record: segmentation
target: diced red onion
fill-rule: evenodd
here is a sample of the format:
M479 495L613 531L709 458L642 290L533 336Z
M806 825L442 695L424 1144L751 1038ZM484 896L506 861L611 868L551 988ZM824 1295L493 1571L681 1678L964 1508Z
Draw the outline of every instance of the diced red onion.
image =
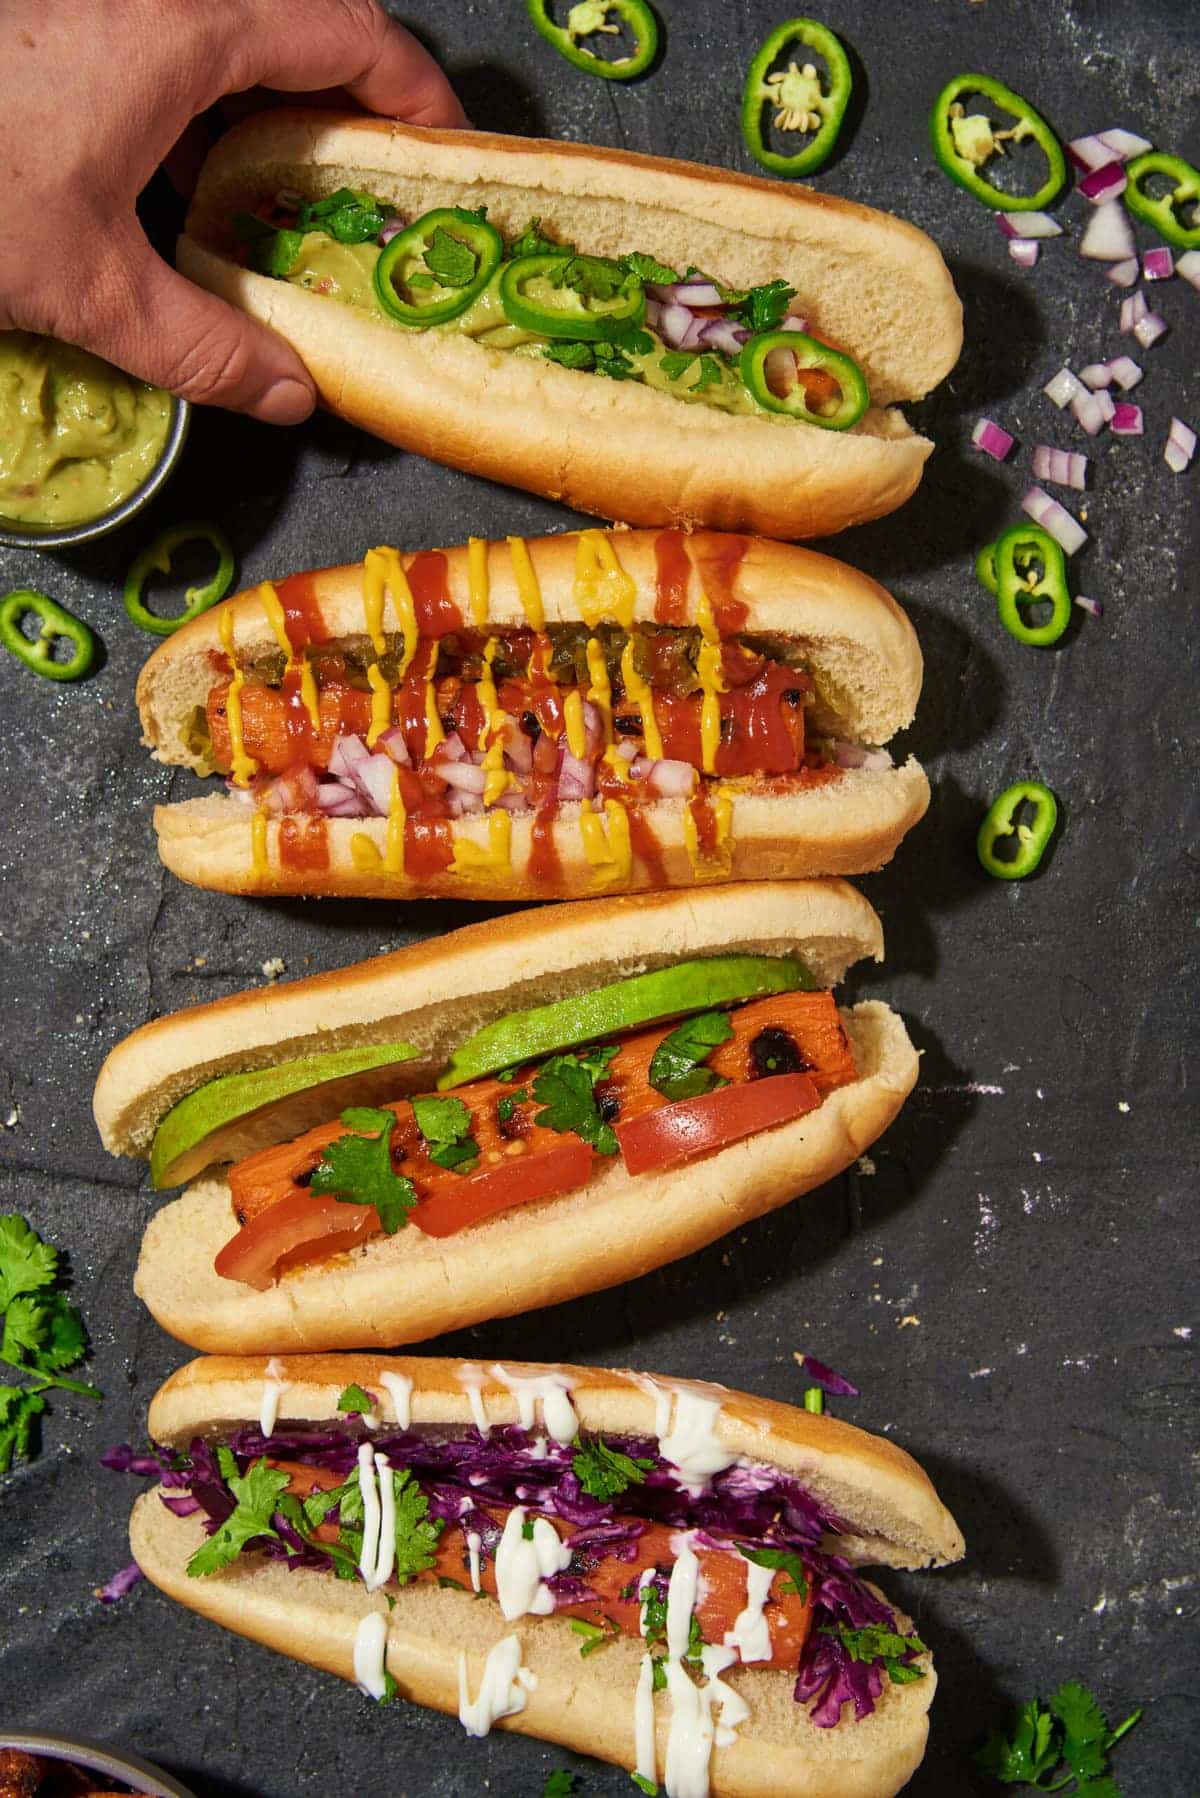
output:
M1092 390L1109 387L1113 378L1109 363L1098 363L1087 366L1080 371L1080 379Z
M696 281L686 281L674 285L669 291L672 299L682 305L692 308L710 308L722 306L722 297L716 286L712 282Z
M1200 249L1187 250L1175 263L1176 273L1200 291Z
M1094 393L1083 391L1072 400L1070 409L1076 421L1089 436L1096 436L1104 427L1107 417L1103 402L1103 390Z
M1115 199L1123 192L1127 184L1127 178L1123 164L1115 159L1094 168L1082 177L1078 184L1078 191L1096 206Z
M411 766L411 759L402 729L398 726L391 726L380 734L377 740L377 749L389 755L394 762L401 766Z
M1133 325L1132 333L1140 346L1144 349L1152 347L1168 330L1167 321L1155 312L1149 311Z
M618 756L624 760L631 763L637 758L639 753L635 744L628 739L622 739L616 746Z
M1116 405L1110 427L1114 435L1143 435L1143 416L1141 407L1128 402L1121 402Z
M847 770L860 769L870 772L880 772L893 766L891 755L886 749L872 749L846 739L837 739L832 746L834 760L839 767Z
M653 299L648 299L646 304L645 323L648 329L656 331L660 328L661 313L663 309L661 302Z
M1099 602L1082 595L1075 595L1074 603L1094 617L1100 617L1102 613L1102 608Z
M335 778L353 784L353 769L369 757L370 752L362 738L354 734L348 733L339 736L334 743L329 762L329 774Z
M1107 279L1115 285L1122 287L1132 287L1138 278L1140 266L1136 255L1114 263L1105 271Z
M1064 366L1043 388L1044 394L1060 409L1065 408L1083 390L1080 382L1071 370Z
M784 331L798 331L803 332L807 330L808 321L805 317L789 314L783 319L779 328Z
M481 793L455 789L449 792L446 799L447 810L452 818L482 812L484 808Z
M379 246L385 246L395 236L404 229L404 220L394 215L387 218L378 235Z
M1022 509L1029 515L1058 542L1066 554L1073 555L1087 540L1087 533L1075 518L1059 503L1036 485L1026 491L1021 501Z
M1164 459L1171 470L1177 474L1183 472L1189 465L1195 452L1197 440L1196 433L1183 421L1177 417L1172 417L1164 453Z
M1136 254L1136 245L1128 214L1119 200L1109 199L1096 205L1080 243L1080 255L1086 258L1116 262Z
M595 788L595 771L591 761L578 759L564 746L561 757L557 789L558 799L565 801L591 798Z
M582 707L585 730L585 753L589 756L593 756L602 744L602 727L601 716L598 709L592 701L586 701Z
M652 759L642 754L637 754L631 763L629 771L631 776L634 780L644 780L654 765Z
M998 461L1002 461L1009 455L1014 443L1014 437L990 419L982 417L976 424L972 432L971 441L974 447Z
M1032 459L1032 472L1038 480L1047 480L1081 491L1085 489L1089 462L1088 457L1079 452L1070 452L1040 443L1034 449Z
M1037 240L1029 237L1015 237L1009 240L1008 251L1011 259L1023 268L1032 268L1037 264L1039 253L1039 244Z
M437 767L438 774L449 786L457 791L483 795L486 783L486 770L467 759L457 762L441 762Z
M1100 408L1101 414L1106 423L1111 423L1117 405L1107 390L1099 390L1092 396Z
M751 334L747 328L724 317L706 320L701 327L700 340L705 348L720 351L731 358L736 358L742 346L749 338Z
M1149 150L1152 146L1150 141L1123 128L1111 128L1095 135L1097 142L1106 147L1111 154L1122 161L1127 161Z
M672 759L660 759L653 762L645 778L648 789L661 797L683 797L691 794L696 783L696 771L690 763Z
M315 771L308 765L300 764L275 778L255 783L255 798L261 809L273 815L312 811L317 804L318 783Z
M533 749L533 767L535 772L541 775L557 774L559 761L557 741L544 731L539 734Z
M1144 252L1142 262L1143 273L1146 280L1160 280L1170 278L1174 272L1174 262L1171 250L1165 246L1158 246Z
M379 816L387 816L391 801L393 781L395 777L395 765L389 755L369 755L366 760L356 766L353 776L353 783L364 795L372 812Z
M445 737L435 750L434 759L439 761L455 763L468 759L466 747L459 733L455 731Z
M527 794L519 783L512 783L494 800L494 806L512 813L522 813L532 808Z
M1128 391L1139 383L1143 377L1143 370L1132 358L1122 355L1110 360L1107 365L1113 379L1122 391Z
M1065 147L1067 155L1074 165L1085 173L1100 167L1111 159L1113 153L1109 146L1102 141L1099 136L1089 135L1068 142Z
M682 351L698 352L704 346L704 333L710 321L706 318L696 314L689 314L690 322L678 346Z
M319 810L329 816L359 818L368 815L367 804L359 792L354 788L338 780L320 782L317 793L317 803Z
M1047 212L1034 212L1012 214L1001 212L994 214L1000 229L1007 238L1021 238L1044 239L1063 234L1062 225Z
M682 347L684 338L694 321L693 315L686 307L670 302L663 305L659 316L658 333L671 349L678 349Z
M1130 334L1136 323L1149 314L1149 304L1143 290L1139 289L1122 301L1119 320L1119 328L1122 334Z
M520 728L516 720L510 718L506 720L503 732L504 754L506 761L513 770L523 776L528 776L533 770L533 745L530 739Z
M237 785L231 779L227 778L226 783L227 796L245 808L250 809L255 809L257 804L254 793L248 788Z

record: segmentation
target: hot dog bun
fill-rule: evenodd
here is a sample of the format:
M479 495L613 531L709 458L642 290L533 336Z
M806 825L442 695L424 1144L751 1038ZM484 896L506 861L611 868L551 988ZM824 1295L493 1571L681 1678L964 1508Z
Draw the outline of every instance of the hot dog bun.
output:
M389 1345L555 1302L632 1278L702 1246L828 1179L847 1167L891 1122L917 1079L917 1057L899 1017L878 1001L843 1012L860 1078L832 1092L808 1115L672 1171L634 1177L611 1165L573 1195L524 1205L439 1241L411 1229L376 1239L330 1265L294 1272L263 1293L218 1276L211 1263L235 1227L227 1181L214 1171L154 1216L146 1232L135 1285L164 1329L202 1350L245 1352ZM365 1042L411 1041L421 1055L385 1076L388 1096L429 1089L452 1047L480 1025L512 1011L695 956L744 952L800 955L820 982L835 982L855 958L883 954L879 921L865 900L842 882L774 882L567 906L490 921L349 969L192 1009L143 1027L110 1053L98 1079L94 1110L104 1142L114 1152L145 1152L159 1120L178 1099L215 1076ZM192 1167L282 1141L351 1103L382 1097L379 1077L365 1076L329 1091L312 1088L201 1145Z
M912 432L892 402L921 397L951 369L962 345L961 307L940 254L923 232L887 214L799 187L650 156L482 133L409 128L379 118L274 110L241 123L214 149L205 166L177 256L183 273L277 329L299 350L328 408L393 443L479 474L548 495L588 513L637 524L699 523L792 538L824 535L892 510L913 493L932 444ZM490 222L514 236L535 212L555 238L597 255L643 251L681 269L698 265L728 286L748 286L782 277L796 288L814 329L848 350L866 373L874 405L857 427L846 433L689 405L637 382L612 382L553 364L483 347L451 331L413 332L239 266L231 217L290 186L315 199L345 185L374 192L409 220L438 205L487 206Z
M501 1725L627 1766L634 1764L633 1697L643 1645L625 1637L582 1664L567 1620L551 1616L505 1624L497 1605L453 1591L412 1584L399 1592L388 1615L387 1664L405 1698L455 1714L458 1654L466 1652L472 1692L478 1687L485 1655L505 1634L520 1633L522 1663L538 1678L524 1712ZM852 1527L835 1548L855 1562L915 1567L956 1561L963 1552L962 1536L921 1469L897 1446L837 1420L697 1382L669 1380L661 1386L687 1389L720 1403L713 1434L728 1451L790 1471ZM792 1698L792 1677L777 1670L738 1668L735 1684L752 1709L734 1744L714 1751L710 1768L713 1798L887 1798L899 1791L922 1759L936 1681L930 1656L920 1658L925 1678L899 1687L888 1681L873 1716L821 1730ZM137 1502L131 1524L132 1551L147 1577L172 1597L238 1633L350 1680L355 1629L368 1609L383 1608L382 1595L318 1572L242 1560L209 1578L187 1578L186 1560L204 1537L196 1518L176 1518L151 1492ZM412 1424L470 1425L471 1416L457 1361L315 1355L277 1365L282 1419L332 1419L339 1394L351 1381L380 1396L380 1418L387 1423L395 1410L378 1377L387 1370L412 1380ZM151 1404L150 1433L157 1442L184 1449L195 1435L213 1436L258 1416L267 1364L242 1358L195 1361L171 1377ZM588 1368L511 1366L506 1375L564 1374L583 1431L646 1436L655 1434L655 1383L634 1375ZM482 1368L473 1370L489 1422L513 1422L517 1411L511 1390ZM667 1719L659 1705L657 1760L664 1763Z
M532 815L514 815L506 865L412 875L383 868L387 819L327 819L323 831L329 865L318 872L282 863L279 819L269 819L261 852L255 856L251 808L221 793L156 809L159 854L174 873L196 885L242 893L287 893L398 898L422 896L484 900L567 898L713 880L851 874L879 868L927 807L929 788L922 768L911 758L898 767L845 769L829 784L790 790L726 782L732 808L729 834L719 857L698 862L688 846L684 801L661 799L643 808L660 850L661 866L653 869L635 852L626 870L593 866L585 851L577 803L563 802L552 827L556 867L550 878L531 867ZM827 556L792 546L699 533L684 540L690 567L684 599L689 622L713 583L712 569L723 562L728 605L746 615L728 634L799 642L820 690L819 720L830 733L881 746L913 720L923 665L915 632L891 596L870 578ZM148 659L136 695L146 742L158 759L208 774L213 766L194 736L193 722L215 680L213 656L222 653L222 618L230 614L234 652L242 661L277 648L259 590L251 588L180 629ZM577 532L526 543L548 625L580 622ZM327 638L364 639L363 566L354 563L305 575L306 604L316 605ZM653 623L658 602L657 532L599 532L636 588L631 622ZM495 542L487 547L489 629L526 623L509 545ZM442 552L448 601L469 621L468 551L460 546ZM489 845L486 813L450 820L453 841ZM358 837L375 844L377 866L364 868L352 845ZM399 625L390 599L382 623L393 632Z

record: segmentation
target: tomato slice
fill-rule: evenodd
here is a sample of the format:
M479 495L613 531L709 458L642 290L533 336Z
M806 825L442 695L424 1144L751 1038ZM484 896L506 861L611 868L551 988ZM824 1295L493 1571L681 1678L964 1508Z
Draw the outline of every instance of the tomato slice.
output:
M331 1198L313 1197L302 1191L257 1214L222 1247L213 1261L217 1274L265 1291L283 1269L317 1256L323 1259L351 1248L381 1229L375 1207L347 1204Z
M721 1088L696 1098L674 1102L614 1127L628 1172L636 1175L672 1165L715 1150L813 1110L820 1104L820 1095L812 1079L807 1074L785 1074Z
M411 1219L426 1235L446 1237L483 1218L528 1202L556 1196L586 1183L590 1175L594 1153L589 1145L572 1135L546 1150L505 1160L501 1165L463 1179L456 1187L424 1199L412 1212Z

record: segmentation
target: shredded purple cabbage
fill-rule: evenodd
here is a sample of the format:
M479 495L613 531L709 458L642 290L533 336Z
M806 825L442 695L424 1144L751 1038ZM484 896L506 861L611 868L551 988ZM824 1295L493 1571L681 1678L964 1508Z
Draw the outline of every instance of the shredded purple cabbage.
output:
M802 1359L802 1369L807 1379L831 1396L854 1397L860 1396L859 1389L846 1378L811 1355L805 1354Z
M119 1602L144 1576L137 1562L131 1562L111 1577L95 1594L101 1603L112 1604Z
M731 1465L697 1496L686 1491L652 1439L611 1439L625 1454L654 1463L642 1480L608 1502L585 1493L572 1467L572 1447L549 1442L535 1459L531 1436L516 1425L495 1428L486 1435L366 1427L361 1417L350 1416L333 1423L294 1423L265 1438L256 1424L237 1429L228 1443L241 1469L262 1456L323 1469L345 1480L356 1470L359 1444L369 1439L397 1467L407 1467L423 1487L431 1519L479 1534L483 1555L493 1556L502 1530L482 1507L528 1506L576 1527L566 1539L574 1552L570 1568L546 1581L558 1604L573 1605L597 1599L587 1583L588 1570L607 1555L633 1562L645 1523L698 1531L701 1545L720 1550L738 1544L800 1553L813 1589L813 1625L799 1663L795 1691L819 1727L833 1727L849 1702L857 1719L869 1715L883 1688L882 1663L855 1662L833 1629L840 1623L857 1630L873 1623L895 1629L895 1614L864 1582L846 1558L828 1552L823 1544L849 1527L799 1482L763 1464ZM160 1479L163 1502L179 1516L204 1511L211 1534L235 1508L211 1443L197 1437L183 1466L164 1449L142 1455L125 1446L109 1451L103 1465ZM332 1567L332 1557L300 1536L286 1518L275 1513L276 1539L259 1543L261 1554L296 1567ZM826 1389L852 1394L849 1383L806 1357L805 1368L814 1379L840 1381ZM668 1576L657 1573L654 1588L665 1599Z

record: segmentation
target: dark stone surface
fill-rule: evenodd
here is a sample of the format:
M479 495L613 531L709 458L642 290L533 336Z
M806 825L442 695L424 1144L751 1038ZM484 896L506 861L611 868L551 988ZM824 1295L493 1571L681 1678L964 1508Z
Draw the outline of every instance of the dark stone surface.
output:
M927 687L912 740L936 782L934 810L889 871L865 884L888 925L888 963L850 984L894 999L925 1052L920 1090L865 1168L704 1254L616 1292L455 1339L469 1353L627 1362L799 1399L794 1350L814 1350L863 1386L842 1414L904 1442L927 1464L969 1540L960 1569L888 1580L937 1650L940 1681L930 1754L910 1790L929 1798L983 1791L967 1750L1013 1700L1082 1676L1116 1717L1141 1700L1148 1718L1119 1757L1122 1790L1136 1798L1179 1798L1200 1788L1193 1483L1194 1149L1185 1055L1194 991L1195 771L1185 760L1195 609L1197 469L1174 479L1159 458L1171 411L1200 424L1195 348L1200 296L1178 280L1153 290L1172 335L1146 356L1144 441L1099 440L1079 586L1106 605L1048 653L1008 639L971 573L972 552L1016 512L1032 443L1079 438L1039 394L1056 367L1117 352L1116 297L1070 241L1050 244L1032 275L1012 265L993 221L932 166L924 116L939 85L961 67L996 71L1037 99L1065 137L1122 123L1197 156L1195 14L1186 0L1051 7L1000 0L849 0L832 16L867 70L866 114L820 185L907 213L943 245L966 301L968 336L961 367L916 414L939 443L921 492L902 512L831 546L891 585L913 613L927 654ZM102 1446L140 1433L149 1395L182 1355L147 1319L129 1290L139 1233L151 1204L136 1167L106 1158L92 1131L89 1088L107 1047L149 1015L256 983L276 955L298 976L465 921L467 907L258 904L193 892L161 874L152 850L150 805L193 784L153 765L139 747L132 683L148 643L124 621L118 579L151 528L189 514L221 518L240 552L243 580L352 557L381 539L417 546L568 526L561 509L402 456L328 419L291 435L212 415L198 419L184 468L152 519L73 556L0 555L0 586L40 584L94 622L106 648L96 677L60 691L2 661L4 1051L0 1210L19 1210L70 1252L105 1404L55 1403L40 1457L0 1485L0 1714L14 1726L78 1729L158 1756L211 1798L322 1792L535 1794L563 1753L513 1737L468 1744L454 1723L415 1710L375 1710L351 1690L214 1629L143 1588L111 1612L91 1592L123 1560L130 1485L95 1467ZM518 5L420 3L412 19L449 64L479 124L684 154L743 169L735 99L752 50L781 12L765 4L672 6L664 66L629 91L576 75L533 36ZM1045 778L1061 796L1064 824L1050 863L1028 884L1001 888L976 869L972 834L986 798L1024 774ZM969 427L983 410L1018 433L1022 460L1000 469L969 451ZM580 1764L582 1793L626 1793L621 1771ZM1071 199L1060 210L1077 240L1084 207Z

